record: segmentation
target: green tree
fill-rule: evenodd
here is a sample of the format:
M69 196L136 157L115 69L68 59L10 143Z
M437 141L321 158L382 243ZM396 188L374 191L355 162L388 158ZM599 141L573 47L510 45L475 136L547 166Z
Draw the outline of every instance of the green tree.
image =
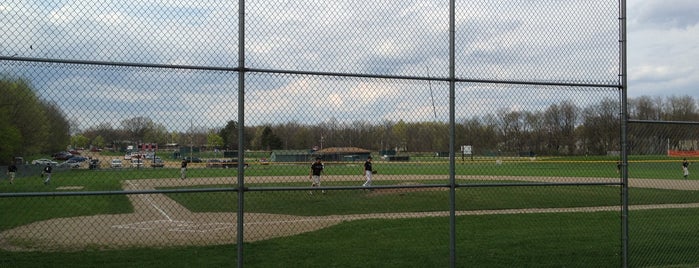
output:
M161 124L155 123L153 122L150 126L148 130L146 131L143 142L154 142L158 144L164 144L168 142L168 139L169 135L167 130L165 126Z
M63 125L66 121L62 112L55 105L42 102L26 82L21 80L12 81L8 80L0 80L0 123L2 123L0 130L2 138L0 144L4 161L9 161L8 157L43 153L47 153L57 148L63 148L69 143L67 127Z
M47 152L53 152L63 150L65 150L70 141L70 123L61 109L54 102L41 102L42 105L48 129L48 133L52 133L46 138L45 147L42 151Z
M224 144L223 142L223 138L214 132L212 130L207 136L207 147L212 148L216 148L220 147Z
M98 148L102 148L105 146L105 142L104 138L100 135L98 135L92 140L91 145Z
M73 147L74 148L84 148L88 146L89 144L89 138L88 138L81 134L78 134L71 137L71 144Z
M238 124L236 121L230 120L232 121L228 121L228 122L224 128L220 130L218 135L222 138L223 143L223 147L224 146L230 149L238 149Z
M35 94L24 81L5 83L2 87L3 95L6 99L3 103L7 110L7 113L2 113L9 115L10 125L14 126L19 130L21 139L20 142L21 153L30 155L43 152L48 135L48 123L39 100Z
M0 116L0 163L7 163L11 162L13 157L20 154L19 153L21 150L21 134L18 128L14 126L9 124L6 116Z
M392 129L392 134L395 139L397 139L393 142L395 143L398 150L404 150L402 151L408 150L407 146L408 138L408 126L402 119L395 124L394 125Z
M265 126L257 129L253 143L257 148L264 150L268 150L278 149L282 148L282 140L277 136L273 132L272 128L269 126Z
M102 123L95 126L89 128L82 133L84 135L92 140L92 145L97 146L101 148L105 146L110 147L113 145L119 145L120 141L125 140L126 138L123 130L119 130L114 128L111 124L107 123ZM96 138L100 136L103 142L102 144L96 143Z

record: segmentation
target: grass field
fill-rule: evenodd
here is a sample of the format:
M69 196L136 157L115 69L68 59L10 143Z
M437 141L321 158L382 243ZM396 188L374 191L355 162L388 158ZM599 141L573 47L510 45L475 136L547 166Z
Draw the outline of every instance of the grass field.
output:
M620 266L621 234L619 212L596 212L592 213L564 213L457 216L456 257L460 267L552 267L616 267ZM444 267L449 265L449 225L447 217L385 220L379 219L351 221L313 232L249 243L245 245L245 265L251 267ZM296 215L341 215L394 212L407 213L448 210L448 191L423 191L397 194L369 195L359 190L337 190L327 194L310 196L304 191L246 192L246 213L274 213ZM0 267L52 267L70 264L74 267L141 267L234 267L236 262L236 245L120 249L103 251L97 249L78 252L18 252L0 251ZM696 267L699 263L698 228L699 208L634 210L630 216L630 266L635 267ZM611 186L556 186L534 187L509 187L458 188L456 194L457 210L489 210L564 207L619 206L619 188ZM40 220L88 215L131 213L133 208L125 195L38 197L0 198L0 230L6 230ZM515 176L616 177L616 162L609 159L556 158L533 161L505 160L501 166L489 161L457 162L457 175ZM47 189L38 178L20 178L12 185L0 183L0 193L58 191L57 186L83 186L80 191L121 191L121 181L127 179L158 179L178 176L177 169L120 170L74 170L54 175L53 184ZM198 212L236 212L236 192L208 192L167 195L190 210ZM681 179L679 161L658 157L651 159L632 159L629 165L629 177L645 179ZM699 203L699 195L694 191L632 188L629 198L630 204L666 204ZM382 174L446 175L447 162L426 158L419 162L403 163L376 162L375 167ZM254 165L245 171L247 176L307 176L307 165ZM205 177L236 176L236 169L191 169L188 174L190 178ZM353 162L340 165L327 164L327 176L359 174L361 167ZM276 182L246 185L250 187L278 186L291 187L307 187L309 183ZM356 185L361 179L355 181L327 181L324 186ZM394 185L402 182L382 180L377 176L376 185ZM424 184L446 183L446 181L413 181ZM229 185L207 185L202 188L233 187ZM461 181L458 183L480 183L484 181Z
M594 213L470 216L457 218L457 264L470 267L620 267L619 249L618 213L600 212ZM439 217L407 220L364 220L345 223L312 233L245 244L245 267L448 267L448 223ZM237 260L235 245L169 248L136 248L127 250L68 252L0 252L0 267L54 267L68 265L76 267L234 267ZM630 267L695 267L698 263L696 259L698 233L691 227L699 214L697 209L634 212L630 236L633 238ZM633 222L643 222L642 226Z

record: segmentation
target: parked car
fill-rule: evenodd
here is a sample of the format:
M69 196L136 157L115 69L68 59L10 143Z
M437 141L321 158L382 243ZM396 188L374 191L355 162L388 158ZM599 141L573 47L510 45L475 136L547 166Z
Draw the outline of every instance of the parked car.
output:
M207 161L206 166L206 167L213 168L234 168L238 166L238 163L236 159L228 160L211 159ZM248 167L248 163L244 163L244 167Z
M132 158L131 154L130 153L127 153L126 155L125 153L124 160L131 160Z
M212 168L221 167L222 167L222 165L221 160L215 159L208 159L206 163L206 167Z
M56 165L57 167L70 168L80 168L81 165L80 162L70 161L72 160L68 160Z
M67 160L74 156L71 153L63 151L64 152L59 152L52 155L53 159L58 160Z
M68 161L79 162L83 162L87 160L88 158L81 156L79 156L75 155L68 159Z
M151 167L155 168L160 167L164 167L164 162L161 158L157 157L155 157L151 162Z
M23 165L25 164L24 159L23 157L14 157L13 162L16 165Z
M185 157L184 160L189 163L201 163L203 162L200 158L194 157Z
M110 167L113 168L122 168L123 166L122 160L120 159L112 159L110 163Z
M36 165L43 165L41 166L49 165L54 166L58 165L58 162L53 161L49 159L41 158L43 159L37 159L32 161L31 164Z
M139 167L143 166L143 160L140 158L132 158L131 161L131 165L132 167L141 168Z

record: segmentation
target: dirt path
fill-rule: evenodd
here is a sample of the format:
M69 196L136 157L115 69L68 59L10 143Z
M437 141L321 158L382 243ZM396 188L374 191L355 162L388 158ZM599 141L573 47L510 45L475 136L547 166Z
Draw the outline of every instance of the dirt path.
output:
M0 233L0 248L16 251L39 250L71 250L78 251L88 248L158 247L165 246L230 244L236 242L237 233L237 213L194 213L163 194L135 194L128 197L134 208L134 212L129 214L101 215L53 219L37 222L12 229ZM256 213L245 213L244 234L245 241L255 241L298 234L317 230L346 221L383 218L387 219L433 217L443 217L449 215L448 211L438 212L391 213L360 214L356 215L302 216ZM205 185L237 184L233 178L198 178L184 180L174 179L125 180L122 185L125 190L152 190L158 187L173 187ZM458 211L457 215L508 214L612 211L619 211L619 205L599 207L516 209L502 210ZM459 176L459 180L506 180L510 181L612 183L619 181L615 178L574 178ZM699 181L632 179L628 184L633 187L685 190L699 190ZM287 182L308 181L308 177L246 177L246 183ZM698 208L699 204L631 205L631 210L665 208ZM445 179L445 176L412 176L380 176L379 180L400 180L411 181L431 179ZM356 181L361 185L361 179L356 176L324 176L323 181ZM382 189L366 194L389 194L397 191L424 190L422 189Z

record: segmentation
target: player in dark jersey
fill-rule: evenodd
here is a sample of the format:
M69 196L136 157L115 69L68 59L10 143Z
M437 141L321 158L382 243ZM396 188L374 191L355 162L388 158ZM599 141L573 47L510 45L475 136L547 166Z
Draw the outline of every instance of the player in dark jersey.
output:
M49 185L51 180L52 166L49 164L48 164L43 168L42 172L42 176L44 176L45 177L44 182L45 185Z
M366 179L366 182L362 185L365 186L371 186L372 184L372 177L373 173L372 162L372 158L373 157L369 156L364 164L363 169L363 173Z
M311 165L310 170L309 177L312 181L312 187L319 187L321 183L320 181L320 177L324 167L320 157L317 157L314 163ZM325 192L325 190L322 190L323 195ZM309 194L312 194L312 191L309 191Z
M183 159L181 163L180 177L182 180L186 179L187 166L188 162L186 159Z

